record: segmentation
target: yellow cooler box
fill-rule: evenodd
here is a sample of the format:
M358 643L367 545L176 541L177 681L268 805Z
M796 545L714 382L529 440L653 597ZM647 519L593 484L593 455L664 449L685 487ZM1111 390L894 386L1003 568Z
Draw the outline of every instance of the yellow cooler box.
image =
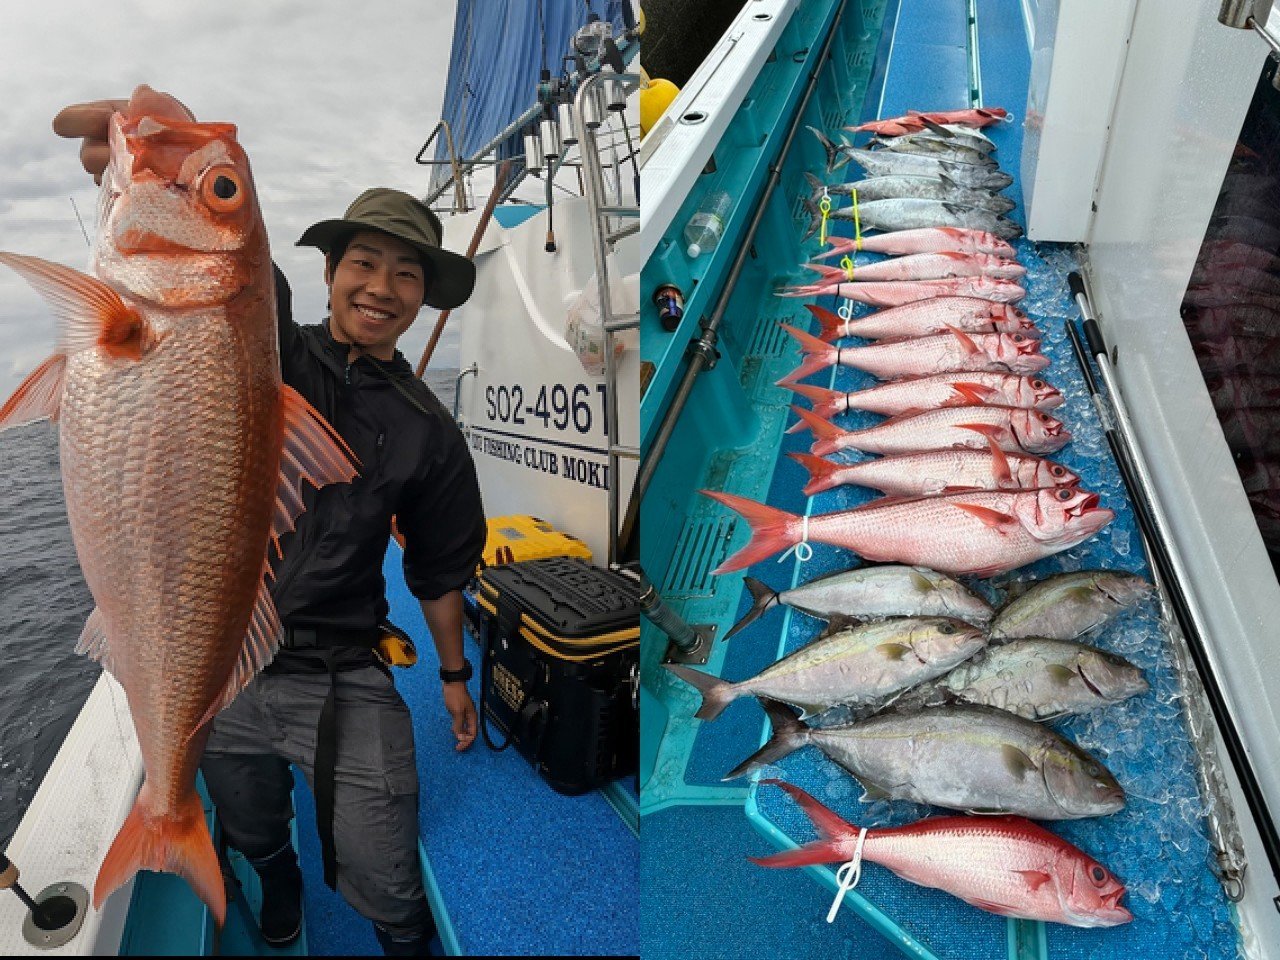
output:
M536 517L525 515L513 515L487 519L488 533L482 561L488 566L499 566L515 562L554 557L578 557L589 563L593 553L585 543L572 535L558 531L548 523Z

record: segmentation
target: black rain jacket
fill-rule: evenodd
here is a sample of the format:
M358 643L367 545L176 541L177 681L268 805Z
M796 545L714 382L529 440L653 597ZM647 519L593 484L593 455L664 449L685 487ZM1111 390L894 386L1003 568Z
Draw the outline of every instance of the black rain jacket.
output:
M464 438L450 414L397 351L389 364L364 355L348 365L348 346L333 340L326 324L300 327L292 321L290 289L280 270L275 270L282 377L325 417L359 458L359 476L350 484L331 484L318 491L304 482L305 511L296 531L281 539L282 560L270 551L275 578L270 592L285 626L365 630L375 627L388 612L382 568L394 516L404 540L404 574L411 592L421 600L432 600L465 585L474 574L483 552L486 526L474 465ZM388 378L393 376L426 412L413 405Z

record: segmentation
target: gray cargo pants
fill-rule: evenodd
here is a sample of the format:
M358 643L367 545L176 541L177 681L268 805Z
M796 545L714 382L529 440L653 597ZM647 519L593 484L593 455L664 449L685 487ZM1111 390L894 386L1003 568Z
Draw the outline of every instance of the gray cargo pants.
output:
M334 796L334 835L337 889L359 913L395 937L415 937L433 923L424 890L418 855L418 783L410 714L387 672L373 665L336 673L336 768ZM290 762L302 770L314 792L313 768L319 713L329 691L329 673L266 672L258 674L216 720L200 766L230 845L253 860L268 856L290 841L289 822L292 815Z

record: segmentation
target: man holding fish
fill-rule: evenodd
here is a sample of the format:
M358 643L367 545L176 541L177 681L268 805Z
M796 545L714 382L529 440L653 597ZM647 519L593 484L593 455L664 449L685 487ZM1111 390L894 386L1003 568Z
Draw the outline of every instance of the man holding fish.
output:
M473 463L453 419L394 348L423 305L452 309L468 299L476 276L471 262L440 248L441 226L434 214L412 196L382 187L362 193L341 218L315 223L298 242L324 251L331 312L325 323L302 328L291 320L289 285L270 262L247 165L229 124L199 124L179 101L143 86L129 99L68 106L53 122L58 135L84 138L81 163L105 188L94 262L99 281L31 258L2 255L59 309L60 284L86 286L95 311L121 301L113 286L140 304L122 303L99 331L73 331L0 413L0 423L62 412L64 440L78 436L67 407L79 398L77 355L146 384L146 363L183 329L184 312L208 310L212 294L187 307L212 264L229 277L228 313L247 305L278 335L279 369L251 374L272 399L281 390L286 411L280 481L267 478L261 538L246 553L271 545L267 557L251 562L243 609L231 611L208 670L213 699L175 727L169 703L192 699L166 666L142 684L130 672L156 659L137 651L105 579L89 576L89 520L72 528L98 607L80 644L124 684L142 746L146 778L138 803L105 860L94 893L98 904L139 868L172 870L185 876L221 921L225 908L222 880L203 821L167 812L189 806L198 761L231 845L243 852L263 880L262 935L271 946L288 945L300 934L302 879L290 838L292 762L305 772L316 796L326 881L369 919L387 955L442 954L417 859L418 788L411 719L387 669L389 628L381 567L394 516L404 537L406 582L419 600L440 658L443 697L460 751L472 746L477 714L466 687L471 671L463 653L461 588L474 573L484 544L485 524ZM186 475L217 468L178 453L171 472ZM110 282L113 263L118 277L145 270L147 283ZM231 333L230 346L254 354L256 341ZM160 551L156 575L167 581L170 558ZM167 665L188 655L181 645L160 659ZM259 353L276 365L269 332ZM64 453L64 483L71 503L73 482ZM197 385L160 381L169 394ZM223 518L233 531L241 512L230 509ZM215 586L212 602L234 607ZM161 621L174 614L164 605L153 611ZM180 553L186 543L176 536L168 546ZM198 421L177 428L200 432Z

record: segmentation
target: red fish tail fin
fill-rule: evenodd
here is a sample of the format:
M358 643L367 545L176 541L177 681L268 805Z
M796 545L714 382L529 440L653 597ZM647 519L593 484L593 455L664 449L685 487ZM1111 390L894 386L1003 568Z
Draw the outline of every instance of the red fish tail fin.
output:
M780 324L798 342L804 354L804 358L800 366L782 382L792 382L801 380L834 364L838 355L837 349L830 344L818 338L787 324Z
M859 832L859 828L840 817L807 792L787 782L775 779L761 779L761 784L776 785L788 793L800 806L822 835L822 839L810 843L800 848L761 858L751 857L747 859L761 866L779 868L848 861Z
M835 463L820 457L801 453L790 453L789 456L804 467L810 473L810 482L802 489L806 496L811 496L841 485L841 481L835 477L836 473L842 469L844 465Z
M805 397L813 403L812 412L825 420L845 411L846 394L840 391L816 386L797 384L783 381L779 384ZM801 433L808 425L802 420L788 428L787 433Z
M845 268L832 265L809 262L804 265L806 269L819 273L821 277L820 284L825 285L843 282L849 279L848 273Z
M224 923L226 909L226 897L223 876L207 825L201 800L194 790L188 791L176 816L162 817L153 815L149 798L149 790L145 782L138 798L103 860L94 888L94 905L99 908L108 896L142 869L175 873L187 880L200 898L210 909L219 927Z
M811 447L811 452L817 456L825 456L840 449L840 439L851 433L822 418L814 412L794 405L792 409L813 432L815 440Z
M825 342L831 342L847 334L847 321L835 313L823 307L812 304L806 304L805 306L819 323L820 327L819 338ZM844 271L841 269L837 269L837 280L844 280Z
M800 518L793 514L732 494L703 490L703 494L740 513L750 526L752 534L749 543L712 572L717 575L745 568L757 562L800 542Z
M814 260L819 260L849 254L856 251L856 241L849 238L832 236L827 239L829 249L815 256Z

